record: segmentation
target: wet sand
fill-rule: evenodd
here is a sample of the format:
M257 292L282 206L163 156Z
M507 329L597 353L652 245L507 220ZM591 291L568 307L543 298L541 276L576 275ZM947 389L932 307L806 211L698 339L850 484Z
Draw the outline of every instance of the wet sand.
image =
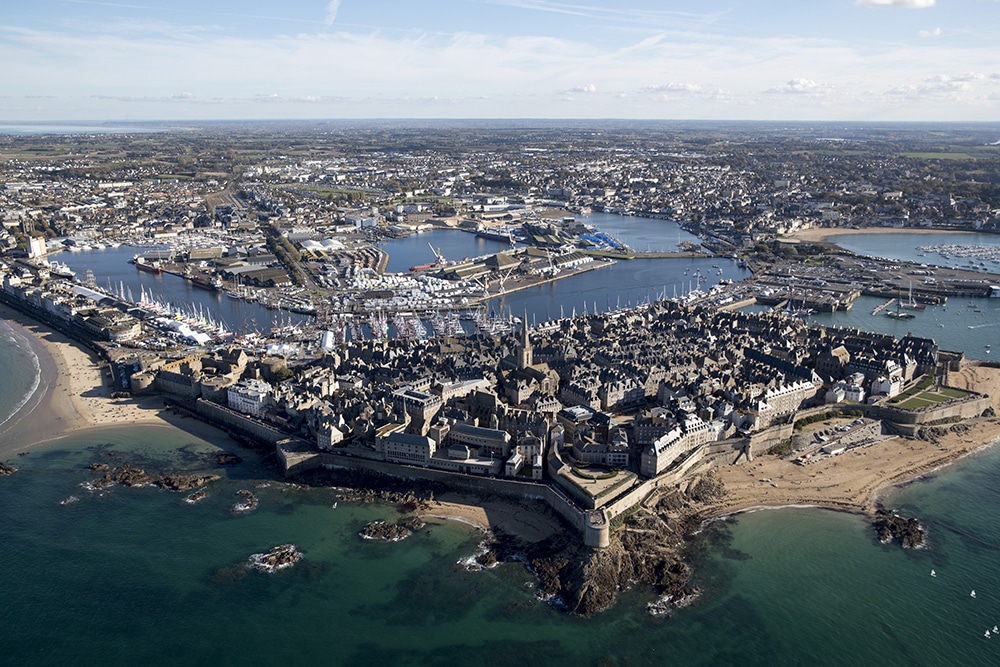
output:
M178 428L205 438L218 437L222 434L209 425L194 419L180 417L164 410L162 398L156 395L140 398L110 399L110 377L100 365L100 359L80 344L7 306L0 303L0 318L17 327L25 334L39 360L41 379L36 393L11 420L0 435L0 458L42 447L76 431L92 428L121 427L143 424Z
M436 496L430 508L417 512L425 521L437 519L460 521L484 530L498 530L519 538L527 542L536 543L566 530L560 520L547 509L543 512L538 511L538 505L523 505L515 501L482 501L471 495L450 492Z
M796 231L781 238L810 242L822 242L833 236L848 235L895 234L919 234L960 233L971 233L964 230L950 230L915 228L868 227L859 229L845 228L813 228Z

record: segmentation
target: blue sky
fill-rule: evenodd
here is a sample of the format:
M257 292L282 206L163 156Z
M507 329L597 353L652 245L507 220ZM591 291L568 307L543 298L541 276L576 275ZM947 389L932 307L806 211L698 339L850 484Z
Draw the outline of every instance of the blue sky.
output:
M1000 120L1000 0L414 0L198 0L6 0L0 14L0 120L306 118L608 118L852 120Z

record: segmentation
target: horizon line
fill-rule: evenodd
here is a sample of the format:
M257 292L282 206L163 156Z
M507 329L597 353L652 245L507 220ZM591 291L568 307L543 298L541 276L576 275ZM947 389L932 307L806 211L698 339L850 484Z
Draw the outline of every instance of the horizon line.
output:
M790 118L764 119L680 118L580 117L387 117L250 118L210 118L180 119L158 118L135 119L117 118L86 119L74 118L40 120L22 119L0 119L0 124L27 125L84 124L151 124L225 123L240 122L244 123L317 122L515 122L569 122L578 123L601 122L644 123L822 123L839 123L856 125L891 124L923 125L932 124L976 124L981 125L1000 124L1000 119L984 120L891 120L798 119Z

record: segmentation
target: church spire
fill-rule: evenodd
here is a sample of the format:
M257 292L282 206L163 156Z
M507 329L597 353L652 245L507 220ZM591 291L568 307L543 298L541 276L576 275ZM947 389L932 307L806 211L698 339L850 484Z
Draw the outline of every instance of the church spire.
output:
M522 320L521 339L519 343L518 356L518 367L522 369L532 366L533 356L533 352L529 336L526 306Z

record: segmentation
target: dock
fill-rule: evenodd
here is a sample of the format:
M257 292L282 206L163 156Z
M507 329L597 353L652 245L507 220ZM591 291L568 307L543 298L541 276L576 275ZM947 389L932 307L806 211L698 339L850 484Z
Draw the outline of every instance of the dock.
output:
M871 313L873 316L877 315L890 306L896 301L896 298L894 297L882 304L877 306L873 309Z

